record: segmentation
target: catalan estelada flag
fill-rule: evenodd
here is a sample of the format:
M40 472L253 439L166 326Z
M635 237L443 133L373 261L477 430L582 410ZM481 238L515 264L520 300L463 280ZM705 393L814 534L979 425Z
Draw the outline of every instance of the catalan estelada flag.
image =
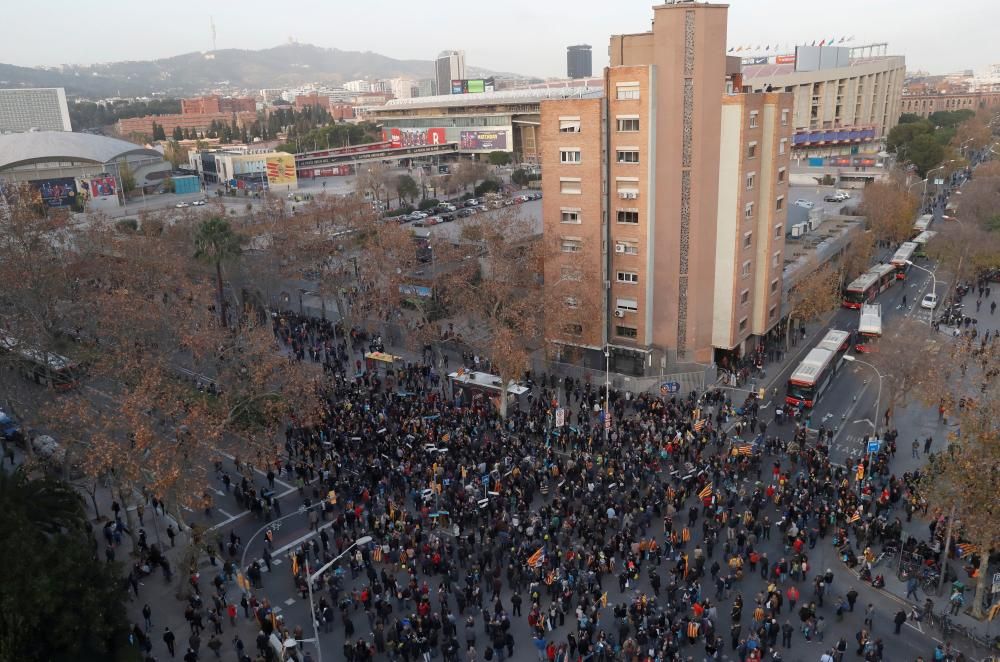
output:
M601 597L600 602L602 607L607 607L608 599L608 593L604 592Z
M531 567L535 567L539 566L542 562L544 558L544 547L541 547L534 553L528 558L526 564Z
M856 511L849 519L848 521L849 523L853 523L859 521L861 518L860 512Z
M746 456L750 456L752 453L752 444L741 444L741 445L734 447L734 455Z
M706 420L703 419L696 421L693 426L693 429L697 432L698 432L702 431L705 426L705 421Z
M698 494L699 498L703 499L711 496L713 492L713 483L708 483Z
M974 554L978 552L978 547L967 543L961 543L955 545L956 551L960 558L964 558L967 556Z

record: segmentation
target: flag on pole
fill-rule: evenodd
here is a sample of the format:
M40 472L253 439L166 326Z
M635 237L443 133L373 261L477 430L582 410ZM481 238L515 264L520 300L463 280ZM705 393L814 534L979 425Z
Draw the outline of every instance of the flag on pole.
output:
M853 523L859 521L861 518L860 512L856 511L849 519L849 523Z
M544 547L540 547L537 551L530 556L527 561L526 564L531 567L536 567L540 566L544 559Z
M696 432L699 432L703 430L705 426L705 421L704 419L700 419L694 423L693 428Z
M383 558L383 554L381 545L377 545L372 553L372 558L373 562L380 563Z
M740 456L750 456L752 453L752 444L742 444L734 447L734 454Z
M735 47L730 47L727 52L734 52Z
M956 544L955 548L960 558L964 558L978 552L978 547L967 543Z
M699 498L703 499L711 496L713 492L713 483L708 483L698 494Z
M819 44L820 47L824 46L826 42L825 38L824 40L821 40Z

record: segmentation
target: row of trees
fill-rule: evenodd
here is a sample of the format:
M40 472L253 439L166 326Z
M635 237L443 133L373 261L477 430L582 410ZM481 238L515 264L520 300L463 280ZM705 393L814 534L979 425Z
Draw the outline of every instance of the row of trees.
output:
M912 164L920 177L926 177L930 170L944 164L943 172L945 176L967 165L966 155L968 150L980 150L990 145L993 133L989 125L991 118L988 111L957 110L932 113L927 119L913 114L905 114L900 117L899 124L890 131L886 142L887 150L896 154L900 162Z
M181 104L179 99L155 99L147 101L135 100L122 100L107 102L76 101L69 106L70 121L74 131L83 131L89 129L96 129L115 124L118 120L149 115L177 114L181 112Z

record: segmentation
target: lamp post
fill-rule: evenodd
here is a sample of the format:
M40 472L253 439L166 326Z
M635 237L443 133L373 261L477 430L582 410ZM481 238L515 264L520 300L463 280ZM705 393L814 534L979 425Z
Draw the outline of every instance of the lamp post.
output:
M880 402L883 376L879 370L872 364L862 360L858 359L852 355L845 354L844 359L850 362L858 363L866 366L872 369L879 378L874 422L872 424L874 438L878 440L878 423L880 415ZM872 453L868 453L867 447L865 450L868 457L867 475L870 476L872 468ZM859 483L859 493L861 488Z
M935 301L935 308L937 304L936 295L936 282L937 284L936 276L934 271L921 266L916 264L910 260L906 260L906 264L910 266L921 270L927 273L931 276L932 280L932 295ZM932 315L933 318L933 312Z
M371 536L366 535L358 539L336 557L321 567L315 573L309 574L309 563L307 558L306 563L306 567L308 594L310 606L310 617L313 625L316 651L317 651L317 662L322 662L321 644L319 635L318 624L315 613L315 609L313 593L313 584L316 578L322 574L348 553L355 547L364 545L369 543L373 540Z
M321 507L326 503L324 499L317 502L306 508L300 509L269 521L252 534L245 545L241 557L240 570L240 574L244 573L246 569L246 558L249 550L253 542L257 536L271 528L274 523L304 514L310 510Z
M610 434L609 411L610 390L609 386L610 380L610 345L605 345L604 350L604 356L606 360L605 398L604 399L604 416L605 442L608 442Z
M932 169L927 172L927 177L923 181L924 185L922 202L926 202L927 188L927 183L930 178L930 174L935 171L944 169L947 164L953 163L956 159L950 159L952 160L945 161L942 165Z

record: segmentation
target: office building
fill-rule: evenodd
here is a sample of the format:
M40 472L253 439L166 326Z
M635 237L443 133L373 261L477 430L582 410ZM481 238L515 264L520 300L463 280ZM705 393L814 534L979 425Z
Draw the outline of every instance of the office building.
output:
M181 99L181 114L202 114L226 112L256 112L256 100L250 97L222 97L218 95L207 95L202 97Z
M209 130L213 123L229 125L235 121L238 128L252 125L257 119L257 112L220 112L218 113L150 115L141 117L120 119L116 125L118 134L125 137L134 136L141 136L148 139L152 137L154 124L163 128L165 133L169 138L176 127L203 134Z
M437 57L435 66L436 78L436 89L438 95L445 95L451 93L451 80L466 79L465 56L464 51L451 51L442 51Z
M392 95L397 99L406 99L418 96L417 91L417 84L415 80L404 78L395 78L388 81Z
M798 46L793 54L743 58L742 83L747 90L785 92L793 95L793 155L798 159L850 156L860 159L876 156L889 132L897 123L901 112L900 98L905 76L905 60L903 56L886 54L886 45L843 47ZM859 165L874 165L866 161Z
M562 307L546 330L547 338L568 355L581 355L584 365L603 368L605 347L613 370L636 375L662 374L680 363L708 363L749 350L754 336L763 336L780 321L792 97L784 93L741 94L740 60L725 57L727 6L703 3L669 3L655 6L651 32L611 36L603 93L598 96L542 101L540 123L544 230L547 249L545 269L546 301Z
M72 131L64 88L26 88L22 89L0 89L0 133L21 132L33 130L48 131Z
M592 77L592 54L590 45L575 45L567 47L567 78L572 79L580 79Z

